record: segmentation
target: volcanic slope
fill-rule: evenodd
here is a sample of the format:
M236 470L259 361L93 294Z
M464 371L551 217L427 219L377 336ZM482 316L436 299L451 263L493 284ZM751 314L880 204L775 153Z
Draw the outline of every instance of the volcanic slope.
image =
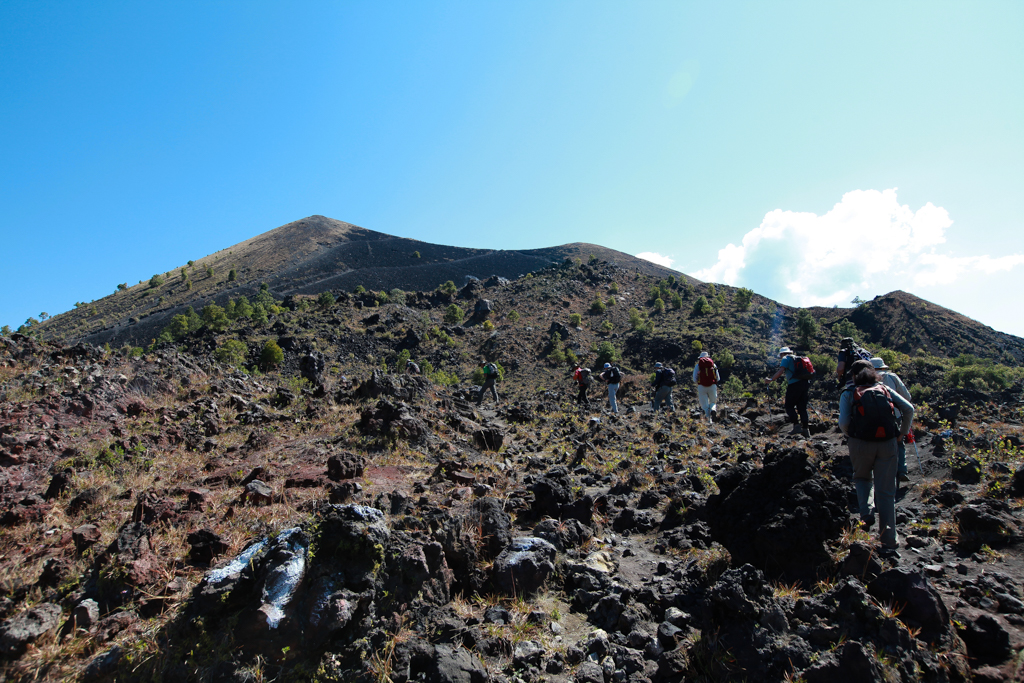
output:
M371 290L430 290L449 280L462 287L469 277L484 278L494 275L510 279L567 259L589 260L593 256L636 272L662 277L675 276L695 283L699 282L662 266L597 245L578 243L531 250L487 250L440 245L387 235L322 216L313 216L284 225L195 261L177 266L162 274L108 296L54 317L38 326L43 338L96 343L149 343L177 315L191 305L196 311L212 301L223 306L230 297L253 296L264 282L278 299L295 294L315 294L330 290L350 291L360 285Z
M1024 466L1021 370L1003 367L991 387L964 392L950 359L885 351L904 378L932 395L918 406L910 481L900 488L897 516L901 557L879 558L875 530L857 526L850 461L836 424L836 388L826 380L813 383L809 438L791 432L781 411L780 382L767 394L762 380L776 365L777 344L794 338L795 315L756 295L747 303L736 290L651 277L604 263L569 263L509 282L472 282L457 293L408 292L381 306L373 293L336 292L337 302L317 305L295 296L263 322L240 316L223 329L203 327L149 350L42 342L20 334L0 338L0 673L2 681L225 681L294 680L423 683L680 683L684 681L1019 680L1024 642ZM701 347L721 364L724 383L714 424L702 422L688 376ZM570 365L577 358L592 368L609 359L622 367L619 414L609 412L599 385L579 404ZM678 372L674 411L651 412L649 375L653 361L668 361ZM473 380L481 357L498 363L500 404L480 403ZM826 324L813 336L818 366L832 355L839 337ZM421 375L402 372L408 357L420 363Z

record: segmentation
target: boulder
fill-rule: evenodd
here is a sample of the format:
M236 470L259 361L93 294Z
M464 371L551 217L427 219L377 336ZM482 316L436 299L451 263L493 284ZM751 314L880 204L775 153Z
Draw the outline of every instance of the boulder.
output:
M919 638L930 643L937 642L948 635L949 622L949 613L939 594L919 571L905 567L898 567L885 571L867 585L868 592L879 601L904 606L899 618L909 626L922 629Z
M964 640L971 658L985 664L1001 664L1011 655L1010 635L1000 618L979 609L967 607L959 610L954 614L954 622L959 636Z
M363 476L365 465L365 458L359 454L348 452L340 452L332 455L328 458L327 467L327 477L333 481L340 481L344 479L355 479Z
M542 587L550 574L554 571L554 562L557 552L554 546L542 539L534 537L522 537L514 540L496 559L493 566L493 578L496 588L505 595L532 595Z
M61 608L57 605L50 603L42 603L0 624L0 653L8 657L15 658L21 655L29 645L41 636L57 627L61 616Z

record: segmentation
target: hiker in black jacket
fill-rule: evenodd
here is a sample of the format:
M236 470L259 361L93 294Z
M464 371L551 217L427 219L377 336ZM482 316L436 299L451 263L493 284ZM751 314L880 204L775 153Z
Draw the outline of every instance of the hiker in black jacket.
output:
M604 363L603 371L598 377L608 385L608 398L610 407L613 413L618 414L616 399L616 395L621 379L621 372L618 367L614 367L609 363Z
M655 365L655 376L653 382L655 391L652 403L652 411L657 412L663 403L667 403L668 409L674 411L674 406L672 396L672 389L676 382L674 370L664 366L658 361Z

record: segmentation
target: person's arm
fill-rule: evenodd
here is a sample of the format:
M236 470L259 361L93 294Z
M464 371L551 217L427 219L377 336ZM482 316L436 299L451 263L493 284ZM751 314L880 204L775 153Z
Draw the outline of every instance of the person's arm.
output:
M776 380L780 377L785 373L785 369L782 367L780 367L773 376L766 380L766 383L770 384Z
M893 379L893 387L898 394L904 399L909 402L912 402L911 394L899 376L889 372L889 376Z
M695 383L699 382L698 381L699 373L699 361L695 364L692 375L692 381Z
M714 366L715 378L715 382L720 384L721 380L721 379L717 364Z
M843 434L849 436L848 432L852 414L853 390L844 390L840 397L840 401L839 426Z
M890 397L895 407L901 413L900 436L906 436L911 427L915 411L913 404L895 392L890 392Z

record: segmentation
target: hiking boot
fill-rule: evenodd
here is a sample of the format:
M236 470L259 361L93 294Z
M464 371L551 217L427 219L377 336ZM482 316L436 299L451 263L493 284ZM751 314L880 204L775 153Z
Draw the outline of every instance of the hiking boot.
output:
M791 435L795 435L802 434L802 427L798 424L794 424L792 428L790 433Z
M874 525L876 520L873 514L867 517L862 517L860 522L861 526L865 529L870 529Z
M895 560L900 559L901 556L899 552L897 547L882 547L878 553L879 557L886 559L891 559Z
M901 483L906 483L910 481L909 477L906 473L902 473L897 476L897 481Z
M806 438L810 438L810 433L808 428L803 428L801 432L802 435Z

